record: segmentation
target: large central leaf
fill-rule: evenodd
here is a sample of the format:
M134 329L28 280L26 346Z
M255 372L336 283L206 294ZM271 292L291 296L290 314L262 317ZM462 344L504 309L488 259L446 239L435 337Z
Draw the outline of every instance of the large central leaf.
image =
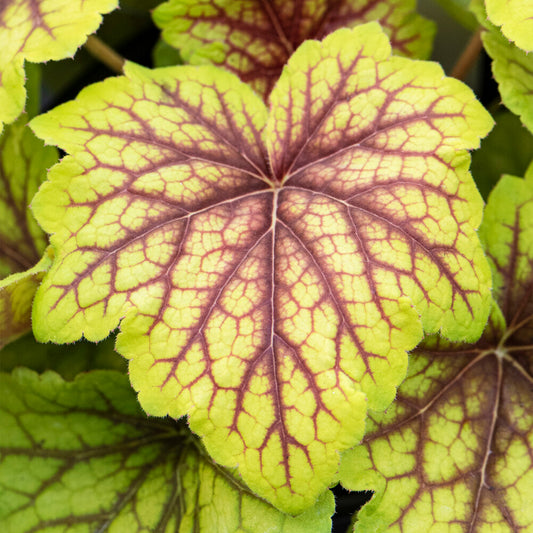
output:
M475 231L481 217L481 200L468 172L468 148L476 147L492 121L465 85L444 77L438 65L391 57L390 45L376 23L349 30L340 30L321 42L308 41L294 54L271 96L270 113L255 93L231 74L212 67L176 67L151 71L129 64L125 76L86 88L76 100L32 121L36 133L72 154L55 167L34 201L35 213L56 247L56 262L37 294L33 326L38 339L69 343L83 335L92 341L102 339L123 320L116 348L130 360L130 377L145 411L154 415L188 416L193 430L202 436L215 461L238 467L249 486L287 512L301 512L335 477L339 451L354 445L362 436L366 407L385 409L407 369L407 352L419 342L423 329L455 338L478 338L488 316L490 273Z

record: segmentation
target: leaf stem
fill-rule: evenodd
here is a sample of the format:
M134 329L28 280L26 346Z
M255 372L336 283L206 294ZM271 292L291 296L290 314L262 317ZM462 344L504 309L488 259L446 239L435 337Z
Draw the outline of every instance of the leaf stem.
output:
M451 76L463 81L470 71L478 57L483 47L481 36L482 29L481 27L473 34L455 65L451 73Z
M508 352L518 351L527 350L533 350L533 345L526 345L522 346L506 346L505 349Z
M100 39L94 35L90 35L87 40L84 46L90 54L108 67L109 69L118 74L122 74L125 61L126 60Z

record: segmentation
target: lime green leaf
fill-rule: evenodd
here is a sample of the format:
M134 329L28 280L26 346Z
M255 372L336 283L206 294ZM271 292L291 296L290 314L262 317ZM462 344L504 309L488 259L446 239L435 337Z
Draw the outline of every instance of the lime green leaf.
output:
M42 141L36 138L22 119L7 127L0 138L0 277L32 268L40 259L47 245L46 234L40 229L28 208L31 199L46 176L46 171L58 160L57 151L54 147L45 147Z
M527 340L527 344L533 344L533 165L530 166L524 179L508 176L504 176L493 191L485 212L481 235L486 247L493 274L494 286L494 296L501 306L509 328L506 334L512 341ZM529 346L529 357L533 356L533 347Z
M533 158L533 136L529 130L524 127L517 116L507 111L497 112L494 117L496 124L494 128L490 133L481 143L481 147L472 154L472 160L471 171L478 187L484 198L487 198L490 192L503 174L523 175Z
M101 14L117 8L118 0L85 0L81 2L74 2L70 0L4 0L0 5L0 40L2 47L0 58L0 132L3 123L9 123L15 120L23 110L26 96L24 85L24 61L41 62L73 56L78 47L84 43L88 34L93 33L101 23Z
M99 341L122 322L116 349L130 360L130 379L146 412L153 415L189 416L191 428L201 436L215 460L227 466L236 465L248 486L283 510L295 513L309 506L335 478L339 451L355 445L363 434L366 405L382 410L391 402L406 370L406 351L418 344L423 332L442 332L451 338L478 338L486 322L490 303L490 271L474 229L480 222L482 201L468 172L468 152L491 127L491 119L464 84L445 77L438 65L393 57L386 37L375 23L333 33L322 42L306 41L292 57L272 95L270 112L249 86L216 67L175 67L150 71L128 63L125 77L110 79L85 89L77 99L31 122L37 134L71 153L51 173L33 203L38 220L49 233L59 255L35 298L33 327L38 339L69 343L81 337Z
M322 495L314 508L296 518L284 515L253 495L229 472L213 464L194 440L185 426L168 420L148 419L141 413L126 376L112 372L99 371L80 376L72 383L65 382L56 374L50 372L41 376L22 368L11 376L0 373L0 387L3 392L0 402L0 521L3 533L18 533L64 531L71 533L94 531L125 532L175 532L212 531L245 532L270 531L293 533L330 532L334 501L329 491Z
M524 532L533 530L533 508L527 504L533 489L533 167L524 179L505 176L490 195L480 232L485 243L494 278L494 306L489 325L477 344L455 344L431 337L411 354L408 376L399 389L397 400L386 414L370 414L364 444L345 454L341 464L340 474L342 483L351 490L374 489L374 499L359 513L355 531L455 531L479 531Z
M497 82L502 100L505 106L519 116L526 127L533 132L533 54L528 54L509 42L498 31L487 31L482 34L482 38L485 49L492 59L492 72Z
M501 26L501 31L509 41L513 42L520 48L526 51L533 51L533 4L527 0L485 0L485 4L489 20L496 26Z
M492 72L498 85L503 104L514 113L518 115L526 127L533 132L533 55L528 54L507 40L495 26L488 20L482 0L471 0L470 8L486 31L482 32L482 39L485 49L492 60Z
M51 267L53 254L50 247L45 253L40 261L32 268L20 273L13 274L4 279L0 280L0 349L5 345L27 332L31 330L31 307L35 293L45 273Z
M300 44L307 39L320 39L340 27L352 27L369 21L379 21L390 38L395 52L412 57L427 58L430 54L434 30L433 24L417 14L415 10L415 0L278 0L266 2L260 0L200 0L171 0L160 5L153 13L154 22L162 29L162 36L165 41L180 50L182 56L187 62L196 63L210 62L224 65L266 98L270 93L289 57Z

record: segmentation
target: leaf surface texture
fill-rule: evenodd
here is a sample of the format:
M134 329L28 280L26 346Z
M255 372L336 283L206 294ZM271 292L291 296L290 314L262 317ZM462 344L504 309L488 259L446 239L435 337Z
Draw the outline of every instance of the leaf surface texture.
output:
M433 528L451 528L452 523L463 531L527 532L533 528L533 509L525 502L533 489L533 241L533 167L524 178L504 176L490 195L480 232L492 267L495 302L489 323L481 339L475 344L451 343L435 337L427 340L411 354L408 377L399 389L397 400L385 414L370 414L364 443L344 456L341 468L341 482L351 490L370 489L377 491L372 501L359 513L355 531L384 530L392 532Z
M192 429L202 437L214 460L238 470L252 489L287 512L303 511L335 478L339 451L353 446L362 437L366 407L383 410L392 400L406 370L407 352L420 341L423 329L457 339L477 339L485 325L490 305L490 272L475 230L481 219L481 199L468 172L468 152L491 127L491 119L463 84L444 77L438 65L393 57L387 39L376 23L333 33L322 42L308 41L294 54L271 96L269 110L252 90L229 73L211 66L147 70L129 63L125 76L86 88L77 99L31 122L38 135L71 153L52 172L33 203L35 211L58 253L55 263L38 292L34 309L34 330L38 339L69 343L81 337L99 341L121 323L116 349L130 360L130 379L149 415L188 416Z

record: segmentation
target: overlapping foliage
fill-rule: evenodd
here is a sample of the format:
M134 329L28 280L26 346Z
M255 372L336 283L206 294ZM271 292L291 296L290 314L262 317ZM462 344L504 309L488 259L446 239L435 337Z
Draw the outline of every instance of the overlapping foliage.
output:
M16 119L23 110L26 97L24 86L24 61L41 62L59 59L73 55L78 47L85 42L87 36L95 31L101 23L101 14L110 12L118 6L118 0L84 0L77 2L66 0L4 0L0 5L0 41L2 45L2 52L0 56L0 102L0 131L3 123L9 123Z
M504 177L492 191L486 210L469 172L470 154L492 127L492 119L465 85L444 75L439 65L390 54L427 57L433 30L408 1L355 2L170 1L156 8L154 18L164 37L192 66L148 69L127 61L123 75L86 87L76 99L30 121L35 134L66 153L31 202L41 231L26 207L58 155L33 137L23 119L6 127L1 139L0 252L0 365L3 396L0 405L0 521L8 531L195 531L330 531L334 502L329 488L339 480L349 490L374 491L371 500L354 518L355 531L421 531L455 524L459 531L528 531L533 517L522 501L533 490L531 397L533 336L533 169L523 178ZM503 13L499 2L474 0L469 6L483 26L483 37L504 102L531 129L533 108L527 88L531 70L522 18ZM24 19L18 38L42 49L38 61L73 52L116 3L83 2L80 6L8 1L0 13L7 32ZM475 159L476 180L487 193L497 177L484 178L485 168L519 171L531 158L527 129L519 158L504 154L495 139L509 138L517 126L506 113ZM21 78L23 57L34 57L14 38L16 50L0 66L3 81ZM85 27L67 26L60 38L53 23L72 9L91 14ZM18 80L0 115L5 123L14 120L24 105ZM118 327L117 351L128 360L129 382L107 336ZM36 339L64 343L89 339L66 347L38 344L28 335L31 308ZM60 371L70 382L49 371L40 376L27 369L11 370L18 364ZM472 24L464 4L450 0L450 11ZM37 39L47 26L55 46Z
M355 531L366 531L367 524L381 523L388 531L421 530L430 524L457 523L465 530L529 531L533 526L533 511L523 501L533 482L533 465L530 452L533 441L533 400L531 375L533 350L533 166L524 179L505 175L491 193L480 232L492 267L494 286L494 303L490 320L481 339L475 344L451 343L437 337L429 337L411 355L409 374L400 388L397 400L386 415L376 414L369 417L364 444L345 454L341 480L347 487L368 489L369 478L377 496L361 513ZM366 480L361 486L359 479Z

